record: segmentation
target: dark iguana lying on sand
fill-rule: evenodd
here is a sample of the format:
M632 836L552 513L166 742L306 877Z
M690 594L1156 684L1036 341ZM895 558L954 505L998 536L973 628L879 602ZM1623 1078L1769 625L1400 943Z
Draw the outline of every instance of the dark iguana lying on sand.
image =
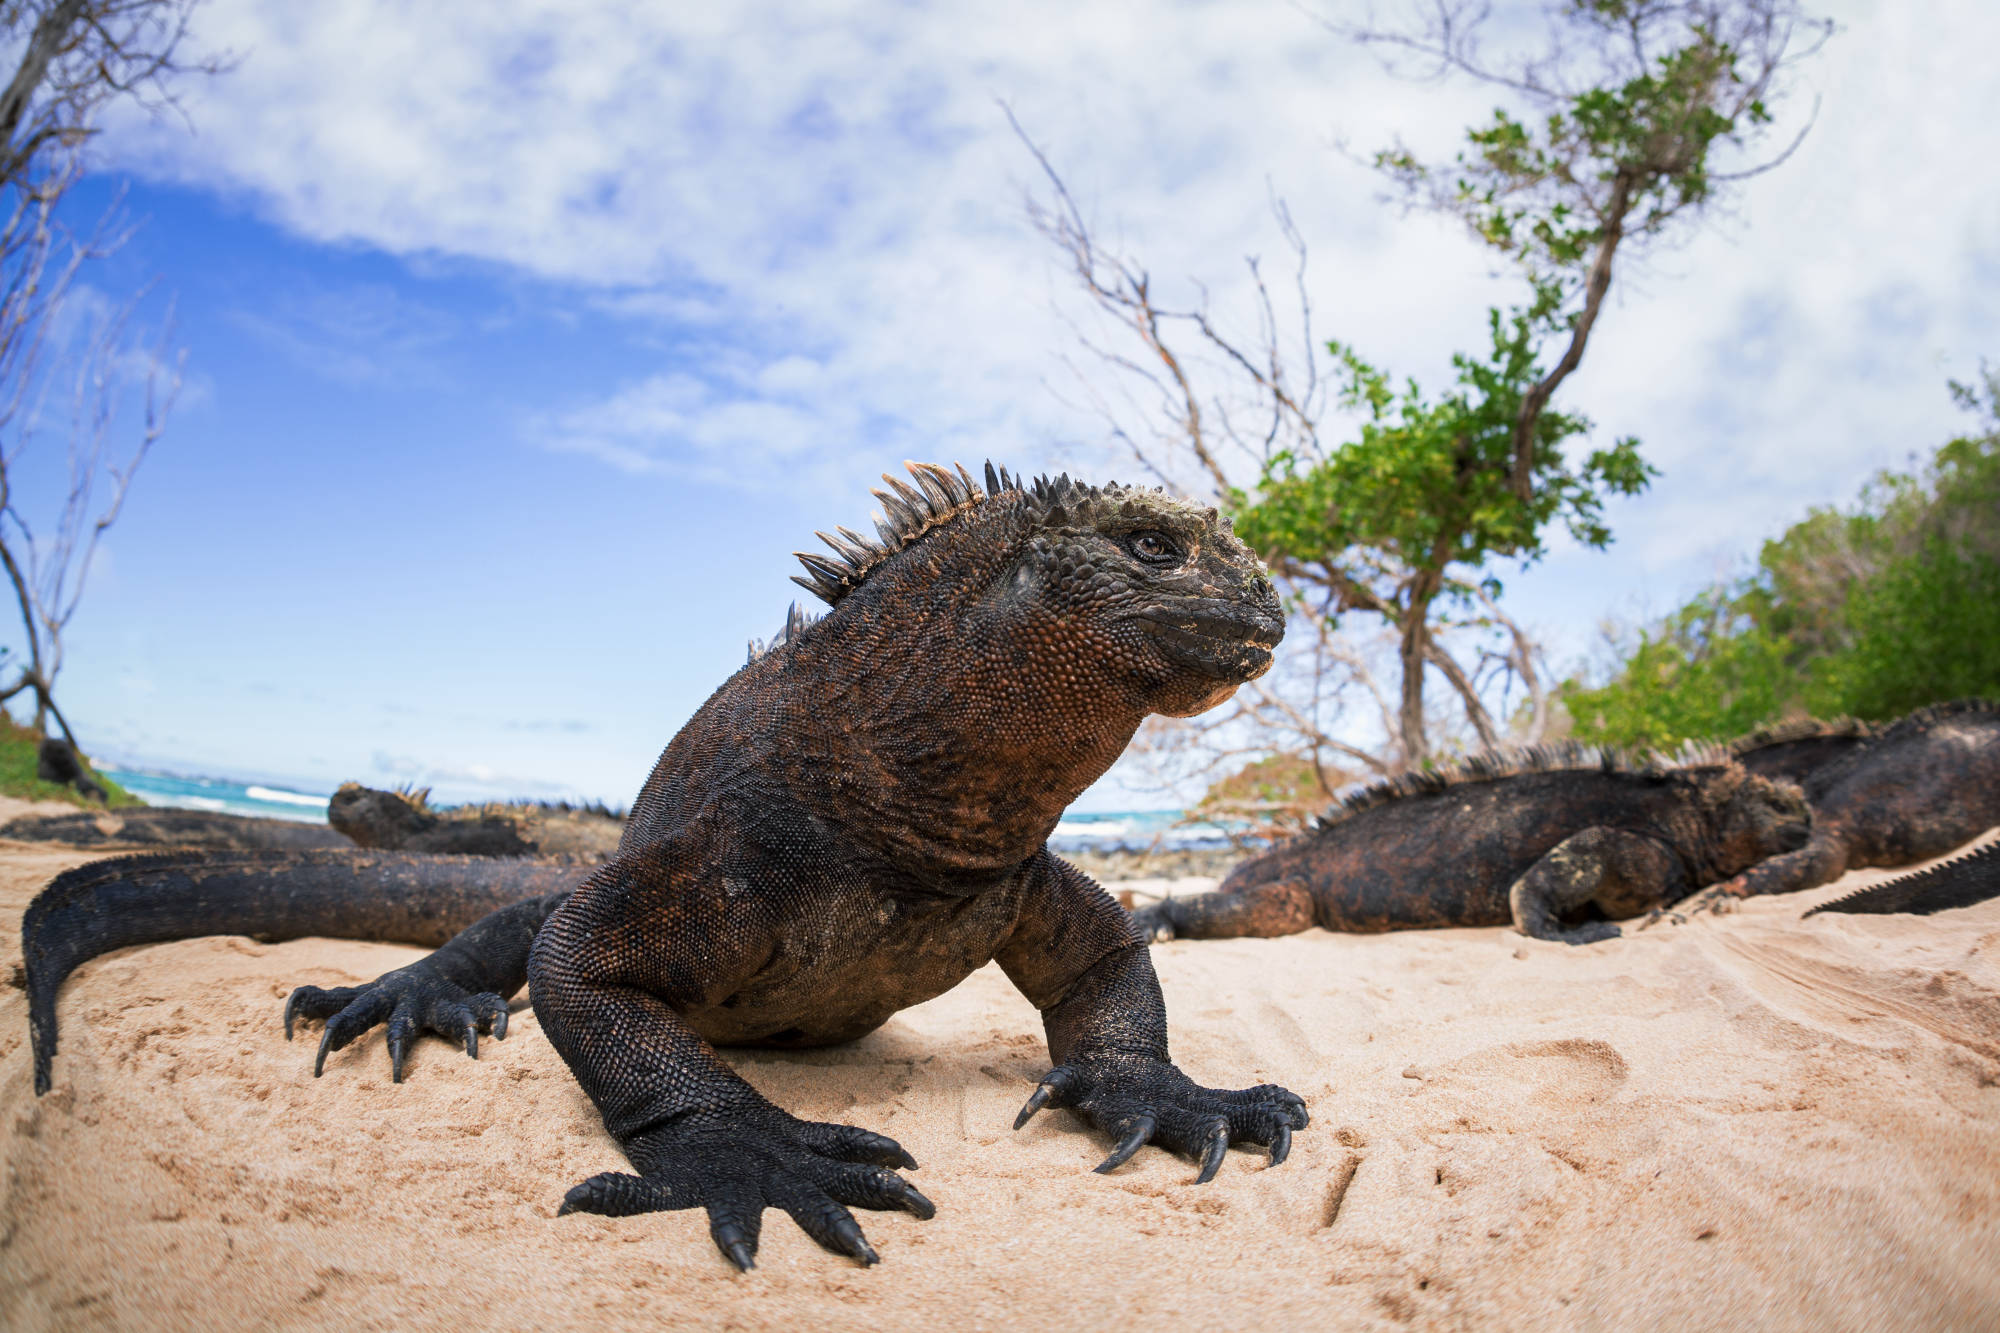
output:
M1811 838L1799 849L1755 864L1698 895L1691 910L1719 907L1737 897L1802 890L1832 881L1851 868L1905 866L1946 853L2000 822L2000 704L1974 698L1919 709L1856 747L1850 754L1813 772L1802 785L1815 814Z
M638 1173L598 1175L572 1188L561 1208L616 1215L703 1206L721 1252L749 1268L766 1206L783 1207L819 1244L869 1263L876 1258L847 1207L934 1211L893 1168L916 1165L896 1142L859 1128L799 1120L769 1102L719 1058L716 1045L807 1047L855 1039L995 959L1042 1013L1054 1068L1032 1093L1015 1126L1044 1106L1073 1107L1118 1142L1099 1170L1117 1167L1150 1141L1198 1159L1206 1182L1232 1143L1268 1144L1275 1164L1306 1117L1301 1098L1271 1084L1229 1092L1197 1086L1170 1061L1162 996L1143 940L1104 890L1046 850L1061 812L1119 756L1145 715L1200 713L1268 669L1284 620L1270 579L1216 513L1146 490L1040 481L1025 487L988 467L984 495L966 474L912 465L919 490L892 480L878 542L841 530L832 557L802 556L830 611L732 676L670 743L637 798L617 857L590 869L510 861L442 863L402 853L313 853L251 872L193 855L87 867L57 879L23 920L39 1089L55 1047L54 994L64 972L105 948L208 930L429 940L465 927L436 953L357 988L298 988L285 1016L326 1020L320 1059L386 1019L392 1061L423 1031L474 1044L525 978L537 1017ZM146 911L159 933L147 935L122 917Z
M1816 773L1858 751L1881 730L1869 723L1847 716L1824 721L1810 718L1788 720L1755 731L1727 743L1727 755L1753 774L1804 786Z
M1861 914L1888 914L1903 913L1923 915L1969 906L2000 897L2000 842L1992 844L1925 869L1867 886L1807 910L1806 917L1826 912Z
M1810 819L1798 787L1758 777L1727 761L1675 768L1566 744L1478 757L1454 769L1412 772L1350 796L1316 827L1238 866L1214 893L1167 900L1134 914L1149 938L1212 938L1284 935L1312 927L1363 933L1410 928L1512 924L1526 935L1578 944L1615 937L1620 929L1606 920L1636 916L1805 841Z
M301 850L350 847L354 844L335 830L320 824L166 807L126 807L112 811L45 816L23 815L0 827L0 837L28 841L50 841L81 847L172 847L223 850Z
M355 845L375 849L504 857L535 856L568 858L591 862L606 860L618 850L625 826L624 818L604 807L549 803L488 804L436 809L429 805L426 793L385 791L347 782L338 789L329 802L328 822Z

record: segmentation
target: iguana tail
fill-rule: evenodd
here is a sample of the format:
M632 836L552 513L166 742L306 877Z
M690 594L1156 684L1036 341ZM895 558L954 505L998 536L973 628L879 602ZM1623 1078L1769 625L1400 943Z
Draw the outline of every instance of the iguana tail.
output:
M129 807L111 811L78 812L51 816L24 815L0 826L0 837L26 841L51 841L89 848L110 846L251 851L255 850L290 851L351 848L356 844L328 825L167 807Z
M1819 905L1802 914L1807 917L1822 912L1885 914L1905 913L1926 915L1949 909L1965 907L2000 896L2000 843L1994 843L1968 854L1910 874L1887 880Z
M22 926L36 1093L47 1092L57 1040L56 998L64 978L93 957L125 947L219 934L247 935L268 941L320 936L438 946L486 914L516 901L576 887L595 867L545 862L350 850L296 852L178 852L142 854L94 862L62 873L27 907Z

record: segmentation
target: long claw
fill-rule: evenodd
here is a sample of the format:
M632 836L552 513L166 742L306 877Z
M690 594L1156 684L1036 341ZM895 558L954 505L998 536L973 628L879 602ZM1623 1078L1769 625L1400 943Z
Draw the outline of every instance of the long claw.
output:
M1213 1179L1222 1164L1229 1145L1230 1130L1227 1122L1217 1124L1211 1135L1195 1184L1204 1184Z
M1062 1067L1053 1070L1040 1081L1017 1116L1013 1128L1018 1131L1031 1119L1034 1114L1049 1104L1052 1098L1066 1086L1069 1080L1067 1073Z
M283 1014L283 1024L285 1037L288 1042L293 1039L293 1030L294 1018L299 1005L299 990L295 989L287 999Z
M406 1044L398 1038L398 1034L393 1032L388 1037L388 1047L392 1062L392 1082L399 1084L403 1081L403 1069L406 1052Z
M900 1165L901 1169L915 1170L920 1169L917 1160L905 1149L899 1149L900 1157Z
M1154 1117L1145 1114L1137 1120L1107 1158L1094 1170L1100 1174L1108 1173L1129 1160L1151 1137L1155 1128Z
M508 1016L508 1010L504 1004L499 1006L492 1021L492 1034L495 1040L504 1040L507 1034Z
M850 1217L836 1221L834 1231L849 1254L865 1265L871 1266L880 1261L879 1257L866 1240L858 1223Z
M714 1239L724 1254L739 1270L746 1272L755 1267L754 1260L755 1249L742 1229L734 1223L720 1223L713 1228Z
M1270 1166L1281 1165L1288 1156L1291 1145L1292 1129L1290 1125L1284 1124L1278 1127L1270 1147Z
M899 1180L901 1200L905 1209L921 1220L929 1220L935 1216L935 1205L913 1186Z
M464 1026L464 1042L467 1055L474 1059L478 1059L478 1036L476 1024L469 1019Z
M325 1060L331 1048L336 1029L330 1022L325 1030L316 1055L313 1072L315 1078L321 1077Z

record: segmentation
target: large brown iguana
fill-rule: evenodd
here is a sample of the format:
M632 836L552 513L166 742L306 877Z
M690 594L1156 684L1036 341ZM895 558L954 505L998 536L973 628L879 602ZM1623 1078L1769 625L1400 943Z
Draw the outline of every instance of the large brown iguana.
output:
M313 933L430 941L459 930L438 952L358 988L296 990L285 1016L326 1020L319 1060L384 1020L393 1063L423 1031L475 1046L478 1031L503 1027L506 997L526 982L543 1029L595 1103L637 1174L603 1173L572 1188L561 1209L614 1214L705 1207L717 1247L738 1267L751 1267L763 1209L782 1207L822 1246L869 1263L876 1257L847 1207L934 1211L893 1168L916 1165L896 1142L859 1128L799 1120L765 1099L718 1056L722 1044L804 1047L855 1039L995 959L1042 1013L1053 1063L1015 1124L1047 1105L1073 1107L1117 1143L1099 1170L1116 1168L1149 1141L1198 1159L1207 1182L1232 1143L1268 1144L1275 1164L1307 1117L1300 1097L1272 1085L1227 1092L1197 1086L1170 1061L1162 996L1145 945L1122 908L1044 845L1064 808L1113 762L1148 713L1198 714L1268 669L1284 618L1264 570L1217 515L1154 491L1041 480L1027 487L988 467L984 494L964 473L912 466L917 488L891 480L878 541L840 530L832 557L802 556L830 612L738 671L671 741L635 802L618 856L597 869L366 852L134 858L68 872L33 902L23 923L38 1088L45 1088L56 1038L54 994L70 968L107 948L222 929L277 938Z
M1530 936L1581 945L1619 935L1611 920L1639 915L1768 856L1803 845L1811 821L1798 787L1756 776L1729 761L1674 767L1571 744L1477 757L1458 767L1413 772L1350 795L1312 829L1236 867L1213 893L1170 899L1134 914L1149 939L1288 935L1315 926L1349 932L1510 924Z

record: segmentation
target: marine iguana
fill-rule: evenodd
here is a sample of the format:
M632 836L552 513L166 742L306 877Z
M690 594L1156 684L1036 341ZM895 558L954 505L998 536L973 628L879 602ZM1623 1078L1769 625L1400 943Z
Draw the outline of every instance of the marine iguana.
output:
M563 857L590 862L604 861L617 851L625 828L625 818L603 806L537 802L493 803L436 809L429 805L426 792L405 793L373 789L351 782L342 785L329 801L328 822L355 845L367 848L466 855Z
M52 841L80 847L127 847L148 846L234 850L301 850L349 847L354 844L327 825L168 807L126 807L111 811L50 816L23 815L0 827L0 837L29 841Z
M79 794L100 804L108 804L108 794L94 776L76 748L67 741L57 737L46 737L40 742L37 752L37 778L59 785L74 785Z
M1587 912L1614 919L1634 916L1768 856L1803 845L1811 818L1798 787L1756 776L1729 761L1674 767L1571 744L1481 755L1450 769L1414 771L1350 795L1311 829L1236 867L1213 893L1170 899L1134 913L1140 929L1153 939L1284 935L1319 925L1331 930L1368 933L1407 928L1512 924L1526 935L1580 945L1619 935L1610 920L1579 920Z
M1144 942L1112 897L1045 847L1063 809L1114 761L1146 715L1201 713L1268 669L1285 621L1269 576L1218 515L1155 491L1044 479L1025 485L988 465L984 492L965 473L912 464L916 486L890 479L877 541L840 529L830 558L804 554L809 586L832 609L733 675L673 739L637 797L617 857L594 869L379 853L311 853L245 871L253 858L176 857L68 872L31 904L23 929L39 1090L55 1047L54 997L63 974L106 947L204 930L431 939L510 897L425 958L359 987L296 989L284 1017L325 1020L319 1062L385 1019L392 1064L423 1031L466 1043L503 1024L504 998L526 983L543 1028L637 1171L599 1174L570 1190L560 1209L617 1215L703 1206L717 1247L740 1269L752 1266L764 1208L783 1207L821 1246L870 1264L876 1259L848 1205L932 1215L933 1205L893 1169L917 1165L898 1143L860 1128L799 1120L766 1100L716 1054L717 1045L808 1047L855 1039L994 960L1042 1012L1052 1063L1014 1124L1047 1106L1072 1107L1117 1143L1098 1170L1117 1168L1149 1141L1200 1160L1197 1184L1212 1178L1232 1143L1266 1144L1275 1165L1308 1119L1302 1098L1273 1084L1229 1092L1197 1086L1170 1060L1162 995ZM126 906L149 913L155 934L123 918Z
M1944 854L2000 822L2000 703L1974 698L1921 708L1888 727L1847 756L1812 773L1803 786L1815 813L1811 838L1799 849L1759 862L1696 895L1683 911L1717 910L1737 897L1798 891L1829 882L1852 868L1903 866Z
M2000 896L2000 842L1991 844L1930 867L1868 886L1809 909L1803 918L1826 912L1865 914L1889 914L1902 913L1928 915L1941 911L1970 906Z
M1827 720L1807 718L1784 721L1752 732L1727 743L1727 755L1754 774L1805 786L1810 778L1824 768L1854 753L1879 733L1880 728L1865 721L1845 716Z

